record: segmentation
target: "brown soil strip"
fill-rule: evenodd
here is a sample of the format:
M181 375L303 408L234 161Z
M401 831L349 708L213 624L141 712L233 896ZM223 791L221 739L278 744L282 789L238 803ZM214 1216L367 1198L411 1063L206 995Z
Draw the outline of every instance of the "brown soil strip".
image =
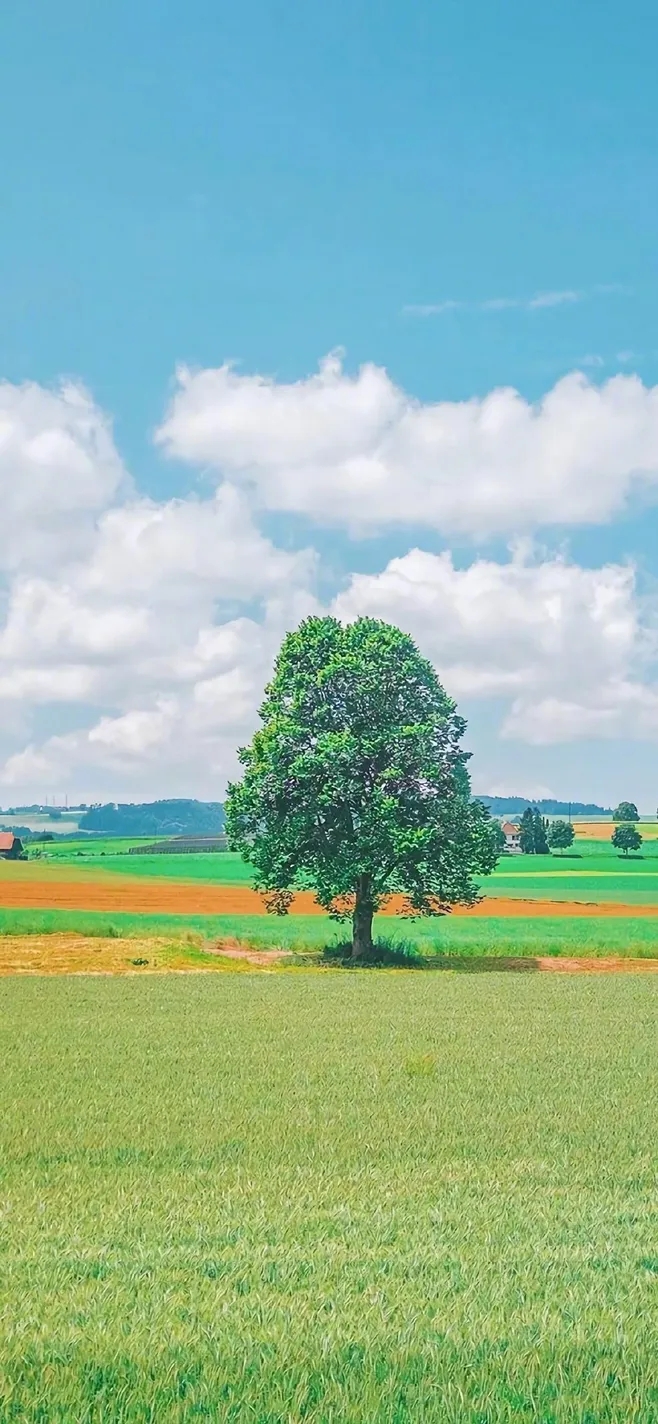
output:
M262 897L249 887L212 885L114 876L90 877L66 881L45 876L41 879L4 879L0 873L0 908L47 910L54 909L154 915L264 915L265 907ZM654 918L658 916L658 905L525 899L508 897L489 897L470 909L455 908L454 915L513 917L621 917ZM324 914L310 892L301 892L295 898L290 913L306 915ZM400 897L393 897L383 913L390 915L400 914L403 902Z
M616 956L603 958L576 958L538 957L535 962L539 971L574 973L582 973L658 971L658 959L635 959Z
M615 918L622 917L655 918L658 914L658 905L628 904L607 901L597 902L499 897L491 896L470 909L456 908L452 913L456 915L535 918L540 917L588 918L593 917Z
M291 957L291 950L256 950L245 947L220 943L215 946L206 946L205 952L222 958L246 962L261 967L269 967L280 961Z

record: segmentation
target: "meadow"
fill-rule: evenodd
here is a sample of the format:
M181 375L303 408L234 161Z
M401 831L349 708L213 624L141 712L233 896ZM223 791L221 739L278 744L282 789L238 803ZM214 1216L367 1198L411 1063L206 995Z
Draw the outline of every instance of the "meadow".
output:
M493 916L427 919L411 922L401 917L376 917L374 930L377 941L393 949L403 948L420 956L447 955L498 957L552 955L599 957L610 955L658 959L658 918L612 917L593 915L585 919L530 915L512 918ZM345 940L349 929L320 916L277 917L246 915L157 915L0 908L0 938L12 936L80 935L102 939L164 937L182 944L190 934L208 943L234 942L260 949L282 949L306 955L317 954Z
M189 932L210 943L226 939L261 948L272 947L315 953L345 938L346 929L321 916L302 913L281 919L259 913L241 913L239 904L222 900L223 891L250 889L253 870L235 854L129 855L132 840L50 842L26 864L0 863L0 935L65 933L101 937L171 937L182 941ZM502 857L494 874L482 886L486 901L476 917L453 916L413 921L394 916L378 917L375 928L379 939L424 955L495 956L537 955L658 957L658 917L641 919L640 915L658 906L658 843L648 841L638 857L621 858L607 842L578 838L572 852L545 857ZM15 889L32 883L42 892L33 906L22 904ZM143 887L135 907L128 887ZM589 908L587 919L575 914L579 903ZM212 904L206 903L209 889L215 894ZM74 893L66 898L64 881ZM517 914L501 913L506 905ZM486 914L488 899L493 913Z
M267 1424L547 1421L648 1421L658 1417L658 1258L655 1144L658 1133L658 1068L655 1049L658 980L642 977L408 975L359 970L349 974L226 974L208 977L5 979L1 983L0 1419L66 1424L72 1421L257 1421Z

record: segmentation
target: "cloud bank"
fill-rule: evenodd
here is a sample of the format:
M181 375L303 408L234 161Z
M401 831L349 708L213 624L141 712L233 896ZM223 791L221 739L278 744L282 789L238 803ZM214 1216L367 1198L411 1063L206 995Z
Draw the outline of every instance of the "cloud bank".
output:
M478 542L496 536L513 537L544 527L607 523L626 506L635 491L654 501L658 494L658 388L646 388L635 375L618 375L599 387L577 372L561 380L534 406L513 389L496 389L484 398L461 402L420 403L399 389L383 369L366 364L354 376L345 372L338 357L330 357L306 380L288 384L237 372L228 365L212 370L178 371L178 386L156 440L165 453L192 464L208 466L247 490L261 509L299 514L358 533L406 526L423 527Z
M424 405L402 392L382 369L368 365L352 376L331 356L314 376L289 385L229 368L183 372L156 439L162 451L205 471L204 493L162 501L142 497L115 447L110 422L81 387L0 386L0 788L3 804L67 789L77 795L195 794L215 799L236 769L235 749L252 731L260 698L282 635L309 613L330 610L346 620L364 613L391 620L411 632L461 705L490 705L502 739L542 746L595 737L658 738L655 608L639 595L635 569L614 561L590 570L517 538L547 526L607 521L626 505L637 487L651 500L658 488L658 393L626 375L597 388L579 374L562 381L535 407L513 391L495 391L481 401ZM384 527L397 533L402 551L376 573L354 573L322 604L317 594L322 525L341 526L359 535ZM507 559L495 560L475 547L469 565L422 548L422 528L484 541L494 533L516 541ZM266 531L269 510L307 516L307 547L280 548Z

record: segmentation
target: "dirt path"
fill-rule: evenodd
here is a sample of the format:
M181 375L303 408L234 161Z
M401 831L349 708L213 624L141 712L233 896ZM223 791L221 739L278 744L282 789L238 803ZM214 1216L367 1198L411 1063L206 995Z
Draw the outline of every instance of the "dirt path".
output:
M245 971L273 972L279 962L288 956L281 950L257 950L230 942L216 945L202 957L184 944L175 947L167 939L109 939L63 934L21 936L0 936L0 978L13 975L143 975L166 973L209 973ZM437 971L488 972L538 972L575 974L658 972L658 959L636 959L612 956L606 958L510 957L469 957L456 955L443 957L436 965ZM366 972L410 973L414 970L395 969Z

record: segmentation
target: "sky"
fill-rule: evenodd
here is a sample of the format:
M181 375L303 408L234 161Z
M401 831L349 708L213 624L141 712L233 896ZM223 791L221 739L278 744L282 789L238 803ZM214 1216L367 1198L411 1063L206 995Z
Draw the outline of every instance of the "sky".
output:
M517 0L428 0L240 1L114 0L7 0L0 15L1 248L0 252L0 802L6 807L37 799L135 800L174 795L219 799L237 769L236 748L252 735L263 688L284 633L311 613L381 616L412 633L467 719L475 791L658 806L658 91L654 77L658 14L648 0L530 6Z

